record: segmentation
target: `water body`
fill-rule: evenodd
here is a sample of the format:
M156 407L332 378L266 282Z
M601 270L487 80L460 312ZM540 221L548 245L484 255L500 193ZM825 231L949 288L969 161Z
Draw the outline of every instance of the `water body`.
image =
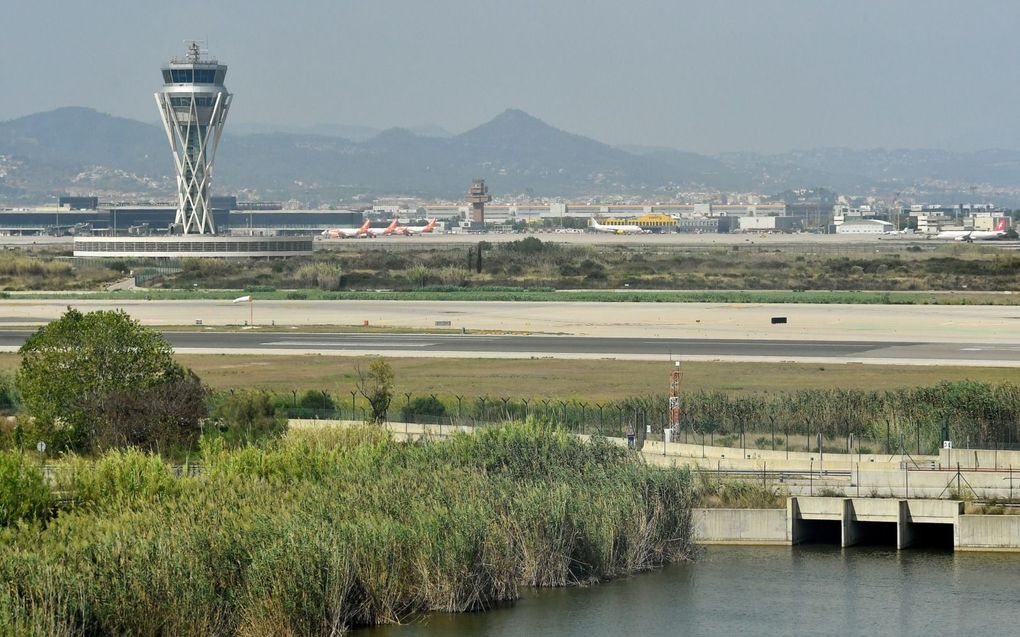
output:
M514 605L485 612L458 615L434 614L417 623L355 632L360 637L544 636L592 637L771 635L1017 635L1020 612L1020 555L966 553L862 547L843 550L829 546L802 547L711 547L704 550L697 560L598 586L530 592Z

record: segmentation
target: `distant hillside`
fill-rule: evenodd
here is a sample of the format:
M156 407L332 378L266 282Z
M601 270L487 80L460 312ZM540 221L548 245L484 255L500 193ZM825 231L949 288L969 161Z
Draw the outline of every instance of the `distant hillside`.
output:
M779 154L729 153L713 157L665 148L615 147L553 127L521 110L507 110L485 124L454 136L434 127L423 127L427 135L400 128L382 131L356 126L317 126L318 134L295 132L237 133L228 122L217 160L215 184L216 192L250 192L268 199L298 198L312 205L363 196L402 194L456 199L462 196L472 178L484 177L493 193L575 197L613 193L665 199L678 189L712 188L773 193L795 188L822 187L849 193L885 192L980 193L991 192L1002 201L1020 202L1020 152L999 150L971 153L931 150L870 150L820 149ZM0 123L0 197L4 201L43 202L62 192L92 192L111 198L171 198L174 187L172 164L164 133L159 126L103 114L87 108L68 107Z

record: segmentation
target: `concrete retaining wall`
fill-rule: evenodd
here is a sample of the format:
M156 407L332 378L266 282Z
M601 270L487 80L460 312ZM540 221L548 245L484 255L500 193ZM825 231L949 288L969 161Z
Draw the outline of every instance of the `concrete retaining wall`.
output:
M1020 551L1020 516L1006 515L963 515L958 518L956 533L958 543L957 550L983 551Z
M786 545L790 544L786 509L695 509L693 513L696 541L705 544L725 544Z
M646 440L643 451L665 455L672 455L695 458L714 459L774 461L813 462L816 468L821 460L827 465L831 462L847 466L861 464L899 462L899 456L891 456L887 454L857 454L827 453L823 456L816 452L804 452L749 448L745 450L739 447L724 447L679 443L666 443L664 452L662 441ZM936 461L936 456L915 456L918 462Z
M955 469L958 463L961 468L1007 468L1011 466L1020 471L1020 451L985 450L965 449L941 449L939 456L939 462L942 468Z

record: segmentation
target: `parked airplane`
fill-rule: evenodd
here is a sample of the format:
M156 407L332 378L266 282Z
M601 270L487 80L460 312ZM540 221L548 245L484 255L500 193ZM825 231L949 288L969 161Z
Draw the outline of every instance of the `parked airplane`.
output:
M605 225L598 223L596 219L593 216L590 220L589 227L592 231L619 234L636 234L645 232L646 231L639 226L635 225Z
M372 237L376 237L380 235L388 236L394 233L397 229L398 221L395 217L386 228L379 230L370 229L366 232Z
M1007 229L1007 219L1001 218L991 231L981 231L977 230L963 231L942 231L934 238L939 239L971 242L977 240L993 240L1005 236Z
M364 236L370 236L370 221L365 220L362 226L356 229L334 228L323 230L321 234L322 236L334 239L341 238L339 239L354 238Z
M400 234L405 236L409 236L419 234L431 233L435 228L437 219L432 217L425 226L398 226L393 230L394 234Z

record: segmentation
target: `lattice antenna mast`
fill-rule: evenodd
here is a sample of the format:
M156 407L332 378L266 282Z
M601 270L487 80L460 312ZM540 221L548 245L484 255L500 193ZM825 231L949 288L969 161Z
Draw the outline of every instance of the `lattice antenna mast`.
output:
M216 234L216 228L210 205L211 179L216 153L232 97L223 84L227 67L210 58L197 41L187 41L185 58L175 58L162 67L164 87L155 97L174 158L178 191L178 206L174 229L181 234Z
M670 423L669 428L672 433L669 438L673 438L680 432L681 412L679 394L680 385L683 374L680 365L680 361L674 361L674 368L671 373L670 377L669 394L669 415Z

